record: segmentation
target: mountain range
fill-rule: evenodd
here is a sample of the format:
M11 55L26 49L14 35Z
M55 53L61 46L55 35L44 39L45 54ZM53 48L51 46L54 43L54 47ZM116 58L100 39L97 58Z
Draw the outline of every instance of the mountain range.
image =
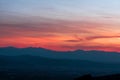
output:
M91 74L95 76L112 74L116 74L120 73L120 53L114 52L95 51L88 51L80 50L72 51L68 51L62 52L64 51L58 52L60 51L54 51L42 48L35 48L31 47L25 48L5 47L4 48L0 48L0 71L12 71L12 72L17 70L18 71L29 72L34 73L38 72L43 76L55 77L60 79L63 78L62 80L67 80L66 77L67 78L69 78L68 80L73 79L74 78L78 76L87 74ZM57 78L56 80L58 80Z
M42 48L32 48L34 47L23 48L7 47L3 47L5 48L0 48L0 55L14 56L23 55L38 56L47 58L58 59L63 59L78 60L84 60L98 62L102 62L107 63L105 62L110 63L120 63L120 53L116 52L112 52L96 51L86 51L82 50L70 51L61 52L57 51L54 51Z

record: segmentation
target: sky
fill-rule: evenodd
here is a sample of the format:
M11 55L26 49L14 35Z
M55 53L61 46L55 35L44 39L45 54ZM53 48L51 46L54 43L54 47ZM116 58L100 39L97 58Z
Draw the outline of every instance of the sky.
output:
M26 47L40 47L49 49L54 50L60 51L79 50L77 49L84 50L96 50L111 51L120 52L120 9L119 11L120 5L120 0L0 0L0 47L3 47L12 46L21 48Z

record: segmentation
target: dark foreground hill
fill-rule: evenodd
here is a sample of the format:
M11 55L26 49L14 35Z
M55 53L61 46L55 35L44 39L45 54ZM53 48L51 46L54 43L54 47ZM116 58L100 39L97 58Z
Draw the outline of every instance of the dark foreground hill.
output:
M70 77L68 78L65 77L67 76L63 76L66 78L64 78L59 77L59 78L54 76L54 77L42 75L42 74L38 72L34 73L27 72L17 71L10 71L12 72L8 71L0 71L0 80L120 80L120 74L109 75L101 76L97 76L99 77L94 76L94 77L89 74L90 75L85 75L80 77L74 78L72 78L69 76L66 77Z
M87 75L86 75L73 79L76 80L120 80L120 74L109 75L105 76L93 77L89 74Z

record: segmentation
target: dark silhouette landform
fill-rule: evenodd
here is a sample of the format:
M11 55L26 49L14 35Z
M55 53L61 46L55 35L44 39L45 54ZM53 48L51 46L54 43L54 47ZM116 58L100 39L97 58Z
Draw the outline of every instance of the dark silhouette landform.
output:
M84 50L68 51L64 52L54 51L42 48L31 48L33 47L25 48L6 47L4 48L0 48L0 80L75 80L86 80L84 79L93 80L115 80L116 77L118 79L116 80L120 80L119 78L120 68L120 53L114 52L95 51L82 51ZM109 76L104 76L106 75L111 75ZM90 74L91 75L86 75L86 74ZM96 76L100 76L101 77L96 77ZM113 75L116 74L118 75ZM86 76L83 76L84 75Z

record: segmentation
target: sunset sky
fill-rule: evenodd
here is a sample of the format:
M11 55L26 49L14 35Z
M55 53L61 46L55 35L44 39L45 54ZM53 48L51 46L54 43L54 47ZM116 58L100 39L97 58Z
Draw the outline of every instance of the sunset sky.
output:
M0 0L0 47L3 47L12 46L21 48L26 47L40 47L55 50L61 51L74 50L80 49L83 50L94 50L113 51L120 52L120 0Z

